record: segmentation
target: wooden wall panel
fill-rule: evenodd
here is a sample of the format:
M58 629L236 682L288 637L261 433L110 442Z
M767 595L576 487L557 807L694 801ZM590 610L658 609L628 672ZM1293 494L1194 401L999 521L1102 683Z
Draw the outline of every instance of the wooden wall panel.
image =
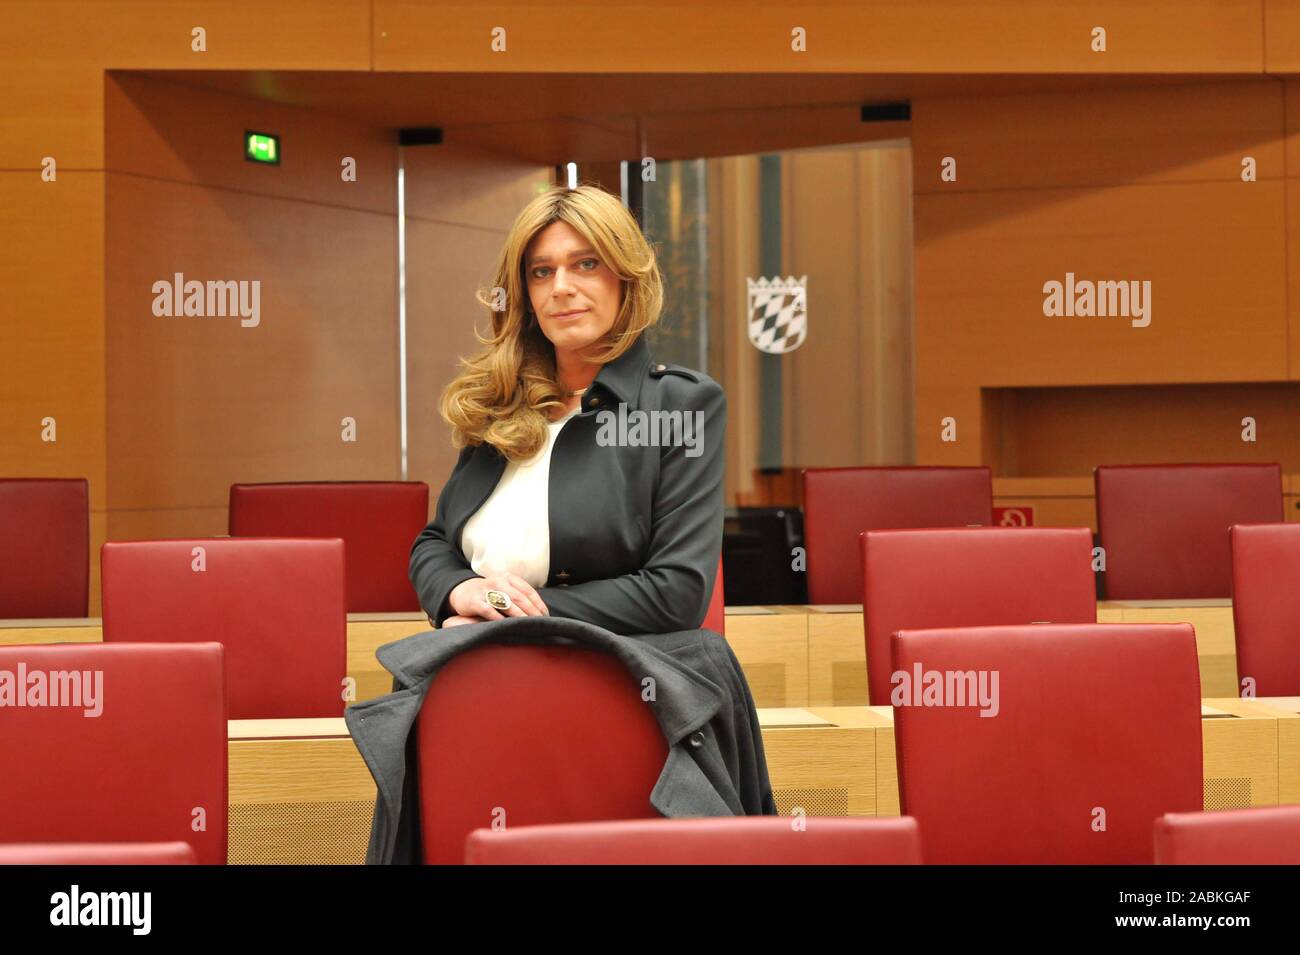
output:
M224 505L232 482L334 479L394 479L398 468L398 419L395 224L392 216L111 173L107 193L109 239L108 340L110 507L116 511ZM237 318L156 317L152 312L153 283L179 273L196 280L261 281L261 324L243 328ZM340 420L348 415L357 421L357 442L342 442Z
M199 508L168 508L132 510L117 510L110 512L112 528L112 540L148 540L226 536L228 532L228 509L225 505Z
M320 112L288 108L249 97L241 97L119 72L106 78L106 167L111 171L338 206L394 215L396 207L396 131L336 119ZM246 129L280 135L281 161L277 167L244 160L243 142ZM344 181L342 158L350 157L356 161L356 181Z
M103 215L99 200L103 183L102 173L61 172L55 182L43 182L37 172L0 172L0 205L4 210L5 226L0 231L0 425L0 473L9 476L84 476L90 480L91 508L104 507L103 464L104 385L102 316L103 306ZM41 420L48 415L56 420L57 442L48 443L41 440Z
M1265 70L1275 73L1300 73L1300 0L1263 0L1263 7L1265 30Z
M34 0L4 4L4 29L0 31L0 62L3 66L6 119L18 119L12 133L0 138L0 168L29 167L51 154L69 168L103 168L103 70L124 68L193 69L370 69L370 0L278 0L272 5L235 0L172 0L166 3L132 0L97 2L90 0ZM191 30L200 25L207 31L207 52L191 50Z
M273 4L232 0L171 0L161 3L150 0L34 0L6 4L7 29L0 44L0 56L29 56L51 62L93 62L104 68L207 69L257 69L272 66L284 69L369 69L370 0L278 0ZM192 29L197 26L206 30L206 52L191 49Z
M39 169L46 156L53 158L62 172L102 169L103 145L103 71L99 67L79 62L52 63L0 52L0 82L5 90L3 109L5 134L0 137L0 169ZM0 30L0 48L5 44L6 30Z
M8 477L85 477L89 484L91 519L91 615L99 613L98 551L105 538L106 479L104 339L102 321L104 299L102 173L61 170L54 182L43 182L38 171L0 171L0 208L4 208L4 228L0 230L0 405L0 475ZM42 418L54 418L57 441L42 441Z
M855 102L825 106L743 108L726 110L692 109L689 104L673 104L675 110L644 113L644 100L626 102L624 109L637 110L637 116L624 114L534 119L446 128L444 143L492 150L539 163L556 164L579 159L584 162L613 162L645 154L659 161L716 157L848 143L897 139L908 136L909 122L863 123L860 117L860 96L854 95ZM484 85L506 87L508 75L484 76ZM742 81L724 77L710 84L714 89L727 88Z
M488 315L473 295L480 284L488 284L508 229L522 208L551 181L551 169L479 150L446 145L404 148L407 221L408 478L430 483L430 511L458 456L450 441L450 430L439 414L439 401L443 390L458 370L458 357L479 351L473 330L476 323L486 330Z
M1284 112L1283 116L1282 137L1285 155L1285 175L1292 178L1300 177L1300 77L1280 77Z
M637 155L637 138L635 122L629 117L602 118L598 121L576 117L530 118L517 121L495 122L444 128L444 145L489 151L523 162L551 166L573 161L611 161ZM495 82L506 78L499 74L485 83L498 88L507 84Z
M1286 376L1283 196L1280 181L973 193L916 197L918 334L922 375L989 385L1187 381L1269 380ZM1151 324L1137 329L1127 317L1045 317L1043 285L1049 280L1064 281L1069 271L1078 279L1149 280L1152 284Z
M1069 0L1040 0L1030 3L975 4L960 0L915 0L865 4L756 5L737 0L701 5L688 0L620 5L600 16L559 16L553 7L497 3L427 3L416 0L375 0L374 68L381 70L496 70L507 62L513 70L641 70L662 72L699 70L702 61L717 71L819 72L856 70L864 72L1207 72L1260 71L1264 60L1261 0L1228 5L1214 0L1151 0L1142 4L1105 0L1082 6ZM1100 24L1110 32L1107 53L1091 52L1091 30ZM493 54L489 44L494 25L507 29L507 51ZM792 53L790 35L796 25L807 30L807 53Z
M977 385L955 384L948 378L952 366L939 357L932 360L922 332L921 284L917 279L917 350L915 403L916 453L915 465L968 466L980 465L986 462L985 430L983 425L981 395Z
M538 193L552 185L552 170L548 165L523 162L489 150L445 144L441 146L404 147L402 157L406 172L405 201L407 217L425 219L448 225L504 233L520 210Z
M1020 476L1089 475L1097 464L1147 464L1189 462L1282 463L1284 472L1300 471L1300 384L1279 383L1088 388L1019 389L1007 395L1003 424L1003 474ZM1248 416L1256 420L1256 441L1242 441L1242 419Z
M1300 376L1300 178L1289 178L1285 180L1286 194L1285 206L1286 222L1286 235L1285 248L1287 275L1288 313L1286 347L1287 369L1286 376L1293 379Z
M1240 181L1243 155L1255 157L1259 179L1278 179L1283 173L1283 151L1280 136L1283 106L1282 83L1275 79L1093 91L1076 97L1053 93L998 96L977 95L930 99L916 106L913 116L916 192L941 194L998 189L1018 190L1205 181ZM943 157L956 159L957 181L940 181Z
M1288 378L1300 377L1300 79L1288 78L1285 82L1285 112L1284 129L1285 133L1286 177L1284 184L1286 190L1288 326ZM1300 26L1300 4L1295 4L1298 13L1293 21Z
M1291 311L1297 268L1288 248L1295 212L1283 132L1295 110L1295 92L1274 80L1159 88L934 100L914 104L916 172L917 416L918 464L991 464L1003 474L1070 474L1097 458L1177 459L1216 448L1210 417L1181 417L1171 408L1152 408L1123 389L1081 397L1076 418L1054 418L1042 402L1042 444L1026 433L1018 446L1004 446L1001 408L981 398L980 389L1008 386L1100 385L1283 381L1295 366ZM1044 282L1065 280L1066 271L1080 279L1152 281L1151 326L1135 329L1127 318L1043 316ZM939 157L958 156L958 183L936 183ZM946 414L958 418L958 442L941 442L939 419ZM1241 156L1256 157L1258 182L1241 182ZM1127 393L1136 404L1122 421L1114 420ZM1089 412L1096 401L1112 410L1110 419ZM1191 427L1180 453L1169 442ZM1161 431L1146 441L1143 428ZM1261 406L1257 417L1279 410Z
M910 134L910 122L862 122L860 101L841 104L775 108L657 112L647 115L644 125L647 154L657 158L682 159L703 156L727 156L812 148L828 145L903 139ZM640 154L635 149L616 158Z
M408 478L429 483L431 517L438 493L453 469L458 452L451 444L451 430L438 412L442 391L459 370L458 358L479 352L473 330L476 323L486 330L488 317L472 296L478 282L488 282L491 266L504 240L504 231L462 228L421 219L407 219L407 236Z

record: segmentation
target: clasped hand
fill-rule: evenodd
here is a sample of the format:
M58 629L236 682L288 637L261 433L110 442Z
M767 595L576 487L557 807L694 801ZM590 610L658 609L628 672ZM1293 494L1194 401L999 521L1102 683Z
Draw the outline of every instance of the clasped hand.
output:
M549 615L549 611L534 588L519 576L507 573L483 577L470 578L457 585L450 594L449 604L456 613L443 621L442 628L503 619L508 616L532 616ZM501 591L510 597L512 606L504 612L498 611L488 603L486 595L489 590Z

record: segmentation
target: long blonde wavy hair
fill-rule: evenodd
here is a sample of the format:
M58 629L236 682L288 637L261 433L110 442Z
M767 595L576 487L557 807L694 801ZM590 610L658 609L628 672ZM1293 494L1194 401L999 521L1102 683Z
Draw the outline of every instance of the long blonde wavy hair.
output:
M475 327L475 336L486 349L473 357L460 359L461 372L444 388L440 404L441 416L452 426L454 447L490 443L510 460L527 460L543 448L547 437L547 409L564 406L562 390L558 383L554 348L533 314L524 271L524 253L534 237L552 223L563 221L580 233L621 281L621 304L600 355L585 360L602 365L622 355L645 330L658 322L663 302L662 278L656 257L633 216L619 199L593 184L575 187L554 186L529 202L514 221L497 261L493 288L479 288L475 297L488 310L491 333L485 337Z

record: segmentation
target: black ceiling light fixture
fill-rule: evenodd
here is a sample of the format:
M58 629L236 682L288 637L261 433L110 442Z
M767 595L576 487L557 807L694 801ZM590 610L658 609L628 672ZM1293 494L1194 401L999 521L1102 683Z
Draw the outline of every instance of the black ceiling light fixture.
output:
M399 146L441 145L443 141L443 133L441 127L410 127L399 129Z
M910 100L877 104L869 104L861 106L861 113L860 117L862 122L887 122L910 121Z

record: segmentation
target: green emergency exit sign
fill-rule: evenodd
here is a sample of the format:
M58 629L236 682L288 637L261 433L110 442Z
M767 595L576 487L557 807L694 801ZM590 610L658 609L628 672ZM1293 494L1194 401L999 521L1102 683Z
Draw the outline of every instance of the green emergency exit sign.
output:
M279 165L280 161L280 148L279 137L275 135L250 131L245 132L245 158L250 161Z

